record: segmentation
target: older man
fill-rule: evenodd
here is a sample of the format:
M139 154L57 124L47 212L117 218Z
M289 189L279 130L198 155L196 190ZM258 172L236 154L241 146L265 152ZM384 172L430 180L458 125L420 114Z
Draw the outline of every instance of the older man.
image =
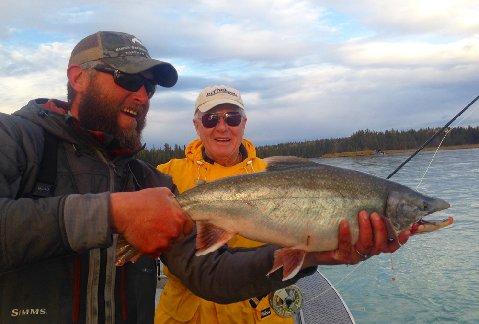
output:
M255 146L248 140L243 138L247 121L244 104L239 91L223 84L204 88L199 94L195 106L193 123L199 138L192 141L186 148L185 153L186 157L182 159L174 159L157 167L159 171L171 175L180 193L202 183L216 180L228 176L255 172L264 170L266 166L265 162L256 156ZM283 318L271 310L268 299L264 294L238 302L225 305L206 300L195 294L167 269L169 279L160 298L155 317L155 323L258 323L293 323L293 318ZM349 244L343 244L350 253L348 257L359 258L358 253L365 254L393 251L398 246L385 245L385 229L380 227L384 225L377 214L371 216L361 212L359 218L363 234L372 232L370 219L373 223L377 239L374 250L370 248L373 243L368 235L364 235L355 251ZM346 263L336 252L309 254L305 265L321 263L325 264ZM263 244L237 235L228 242L229 248L254 248ZM236 279L241 281L245 280L243 266L238 264ZM213 282L214 277L208 276Z

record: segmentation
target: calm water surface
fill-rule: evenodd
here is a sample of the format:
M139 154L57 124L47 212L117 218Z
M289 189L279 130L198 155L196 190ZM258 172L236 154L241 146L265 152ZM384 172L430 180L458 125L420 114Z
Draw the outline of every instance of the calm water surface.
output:
M387 255L376 256L358 266L348 266L320 267L320 271L331 281L342 295L358 323L479 323L479 148L468 150L440 151L436 156L426 176L418 190L426 194L439 197L448 201L452 207L448 210L431 215L430 219L442 219L449 215L455 217L455 223L451 226L436 232L415 236L404 246L391 257ZM317 159L322 163L353 169L384 177L394 170L408 155L357 158ZM426 152L417 156L390 179L395 181L416 188L434 153Z

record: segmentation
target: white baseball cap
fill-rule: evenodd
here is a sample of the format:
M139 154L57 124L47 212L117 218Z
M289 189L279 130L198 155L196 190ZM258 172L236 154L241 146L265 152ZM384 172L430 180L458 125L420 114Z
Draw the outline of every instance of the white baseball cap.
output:
M203 89L198 96L196 101L195 108L204 113L217 106L221 104L232 104L244 110L245 108L239 91L231 87L223 85L213 85L215 86L210 86Z

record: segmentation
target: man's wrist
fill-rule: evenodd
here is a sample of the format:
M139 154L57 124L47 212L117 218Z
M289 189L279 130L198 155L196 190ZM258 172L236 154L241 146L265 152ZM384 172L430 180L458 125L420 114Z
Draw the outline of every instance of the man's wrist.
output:
M122 199L121 194L121 193L116 192L114 193L110 193L109 198L109 206L108 215L109 225L111 229L114 233L122 233L123 229L122 222L121 223L120 218L121 212L120 214L118 209L122 208L118 205L121 204Z

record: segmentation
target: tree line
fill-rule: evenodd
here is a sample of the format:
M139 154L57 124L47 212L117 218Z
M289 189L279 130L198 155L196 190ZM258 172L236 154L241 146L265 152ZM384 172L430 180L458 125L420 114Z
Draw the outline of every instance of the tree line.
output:
M353 152L371 150L381 151L414 149L418 147L431 137L440 128L424 128L417 130L403 130L401 131L392 129L384 131L360 130L348 137L324 139L296 142L291 142L271 145L257 146L257 155L263 158L270 156L283 155L290 155L310 158L319 157L325 154L330 153ZM165 144L163 148L159 148L145 149L139 153L139 158L144 160L154 165L166 162L173 158L183 158L185 146L173 145ZM449 146L479 144L479 126L474 127L471 126L467 127L460 127L448 129L448 134L443 142L442 146ZM437 147L445 134L441 134L427 146L432 147Z
M138 158L149 163L155 167L159 164L164 163L174 158L182 158L186 155L184 154L185 146L180 146L176 144L173 147L166 143L165 143L163 148L158 148L144 149L138 153Z

